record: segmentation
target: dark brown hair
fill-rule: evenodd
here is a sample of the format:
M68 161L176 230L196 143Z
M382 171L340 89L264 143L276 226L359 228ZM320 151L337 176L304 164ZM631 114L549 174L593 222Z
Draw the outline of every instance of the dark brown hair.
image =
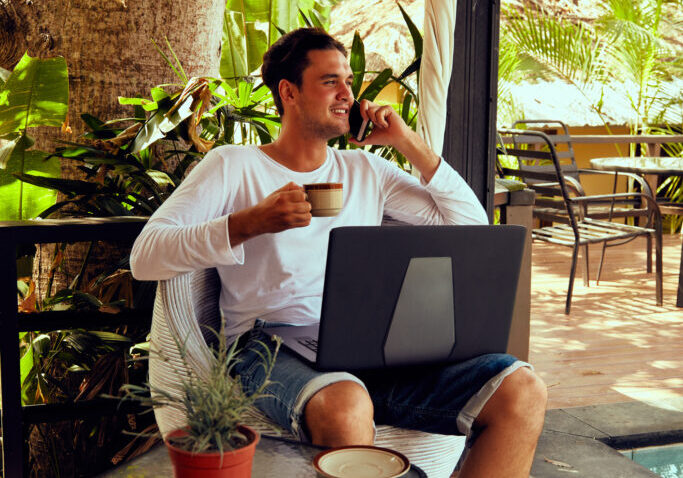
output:
M344 46L321 28L300 28L284 35L273 44L263 56L263 64L261 70L263 81L272 93L275 104L280 115L284 112L281 99L279 95L278 87L281 80L285 79L300 87L302 82L302 73L309 64L308 52L312 50L319 50L338 49L346 58L347 52Z

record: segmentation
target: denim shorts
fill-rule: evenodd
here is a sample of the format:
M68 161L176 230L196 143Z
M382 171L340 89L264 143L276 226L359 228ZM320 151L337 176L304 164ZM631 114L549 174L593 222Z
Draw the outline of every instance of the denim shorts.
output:
M256 401L256 406L280 426L290 431L302 441L310 441L304 422L303 413L308 400L321 389L336 382L349 380L358 383L367 390L373 402L375 424L386 424L398 427L442 434L471 436L473 422L486 403L507 376L519 368L532 366L507 354L488 354L454 364L425 366L357 372L353 374L345 372L320 372L285 347L281 347L271 377L272 384L264 391L269 395ZM263 383L265 374L260 357L263 348L255 341L265 342L273 351L274 343L268 335L259 330L263 323L257 323L256 327L239 341L244 350L240 355L242 359L233 370L233 374L239 376L245 390L253 391Z

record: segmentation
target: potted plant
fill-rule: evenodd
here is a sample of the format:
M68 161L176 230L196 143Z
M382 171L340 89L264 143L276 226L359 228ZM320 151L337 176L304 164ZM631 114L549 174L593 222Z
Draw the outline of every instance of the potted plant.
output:
M271 383L270 378L280 345L280 338L275 338L274 353L262 341L257 342L263 350L258 351L265 374L264 382L251 393L244 390L238 377L231 378L232 369L241 359L237 340L228 345L222 326L220 332L212 331L217 336L217 344L211 349L213 358L208 377L204 379L192 372L192 368L185 364L189 373L181 382L181 396L150 386L126 385L121 389L124 393L123 400L130 400L155 407L169 406L183 410L187 419L186 426L168 433L164 438L173 465L175 478L223 478L250 478L256 445L260 437L256 431L242 423L244 414L258 398L266 396L265 389ZM163 351L157 351L160 357L164 359ZM178 343L179 349L183 351L182 343Z

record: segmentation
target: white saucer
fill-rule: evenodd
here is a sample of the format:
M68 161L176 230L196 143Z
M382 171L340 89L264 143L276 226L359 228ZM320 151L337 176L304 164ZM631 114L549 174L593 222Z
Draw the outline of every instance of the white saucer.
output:
M410 469L410 462L404 455L389 449L371 446L349 446L329 449L318 454L313 461L313 466L320 475L327 478L395 478L405 475Z

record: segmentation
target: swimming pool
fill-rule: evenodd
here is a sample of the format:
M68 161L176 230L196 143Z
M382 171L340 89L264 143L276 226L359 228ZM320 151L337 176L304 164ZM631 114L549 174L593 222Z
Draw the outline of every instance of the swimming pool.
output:
M619 450L622 454L648 469L664 478L683 478L683 444L674 444L672 445L638 448L627 450Z

